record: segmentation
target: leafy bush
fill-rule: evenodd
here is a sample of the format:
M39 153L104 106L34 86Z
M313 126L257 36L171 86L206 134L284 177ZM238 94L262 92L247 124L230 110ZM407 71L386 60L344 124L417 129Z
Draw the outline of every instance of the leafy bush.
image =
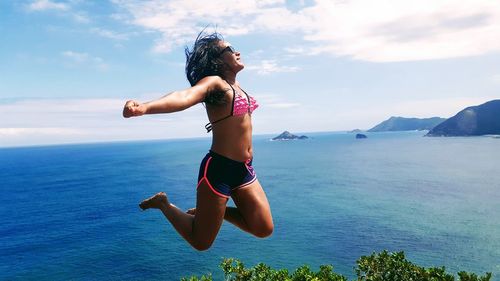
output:
M369 256L362 256L357 262L357 266L355 269L357 276L357 281L455 281L455 276L446 273L444 267L437 267L425 268L414 264L405 258L404 252L391 253L384 251L380 253L374 253ZM331 265L322 265L317 273L313 271L306 264L298 268L290 275L287 269L276 270L263 263L259 263L254 267L250 268L246 268L242 262L236 259L228 258L224 258L220 265L227 281L345 281L349 280L345 276L335 273ZM492 274L487 272L484 276L478 276L475 274L462 271L458 273L459 281L490 281ZM210 274L199 277L182 278L181 281L212 281L212 277Z
M273 281L347 281L347 278L333 272L333 267L325 265L320 266L320 270L317 272L313 272L306 264L298 268L290 275L287 269L274 270L267 265L260 263L252 268L245 268L244 264L240 261L235 259L230 258L228 259L224 259L220 265L225 275L225 280L230 281L261 281L259 280ZM207 276L202 276L199 280L197 277L183 278L180 281L212 281L211 275Z
M455 277L452 275L445 272L445 267L435 267L427 268L421 267L412 263L405 258L404 252L390 253L383 251L383 252L369 256L364 256L357 260L357 267L355 270L359 281L383 281L387 280L396 281L405 281L409 280L420 281L454 281ZM491 278L491 273L486 273L485 276L478 276L473 273L469 273L462 271L458 273L459 277L459 281L489 281Z

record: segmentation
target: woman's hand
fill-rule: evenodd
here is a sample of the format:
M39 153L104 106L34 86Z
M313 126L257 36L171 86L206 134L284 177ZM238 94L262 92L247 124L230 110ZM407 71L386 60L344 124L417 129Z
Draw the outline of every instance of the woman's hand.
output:
M126 103L123 110L123 117L127 118L132 117L144 115L146 112L146 107L145 105L133 100L130 100L126 102Z

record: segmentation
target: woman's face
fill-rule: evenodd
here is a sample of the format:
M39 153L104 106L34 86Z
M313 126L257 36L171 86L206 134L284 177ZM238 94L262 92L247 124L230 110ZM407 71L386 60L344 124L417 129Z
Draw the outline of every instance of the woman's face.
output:
M221 52L220 56L226 65L229 71L236 73L240 71L244 68L244 64L241 60L240 53L233 48L229 42L221 42L222 51Z

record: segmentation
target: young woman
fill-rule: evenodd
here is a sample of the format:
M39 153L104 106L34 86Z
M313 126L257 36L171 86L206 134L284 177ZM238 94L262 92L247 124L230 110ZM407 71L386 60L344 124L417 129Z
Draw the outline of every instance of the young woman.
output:
M206 250L211 246L216 237L224 219L245 231L259 237L270 236L274 227L269 203L252 166L252 131L251 114L258 106L254 98L247 94L236 80L236 76L244 67L239 53L217 33L207 35L199 33L192 50L186 49L186 75L192 87L183 90L175 91L157 100L145 103L140 103L133 100L127 101L122 114L126 118L147 114L168 113L184 110L199 103L205 103L209 122L205 127L208 132L212 131L213 135L212 144L209 152L203 159L201 163L198 178L196 207L185 212L170 203L165 193L161 192L143 201L139 206L143 209L159 209L184 239L197 250ZM226 206L229 197L233 198L236 208Z

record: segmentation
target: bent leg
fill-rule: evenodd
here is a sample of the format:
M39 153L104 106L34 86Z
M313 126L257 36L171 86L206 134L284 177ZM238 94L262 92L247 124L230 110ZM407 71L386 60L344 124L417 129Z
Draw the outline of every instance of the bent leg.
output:
M240 212L238 208L226 206L225 214L224 215L224 219L243 230L247 232L251 232ZM187 210L186 211L187 214L195 215L196 213L196 208L191 208Z
M241 229L247 232L251 233L251 229L248 227L246 222L237 207L231 207L227 206L225 212L224 219L229 222ZM187 214L195 215L196 213L196 208L191 208L187 210L186 211Z
M237 208L227 207L226 212L225 219L243 230L261 238L266 237L271 235L274 229L274 226L271 212L268 200L264 191L258 180L249 185L238 189L233 192L232 198Z
M215 195L210 189L205 180L197 187L197 200L196 207L197 211L195 215L185 213L174 205L169 203L165 193L159 193L152 197L142 202L140 206L144 209L153 208L160 209L164 215L170 222L180 235L194 248L201 251L210 248L218 233L223 221L226 205L228 199Z

